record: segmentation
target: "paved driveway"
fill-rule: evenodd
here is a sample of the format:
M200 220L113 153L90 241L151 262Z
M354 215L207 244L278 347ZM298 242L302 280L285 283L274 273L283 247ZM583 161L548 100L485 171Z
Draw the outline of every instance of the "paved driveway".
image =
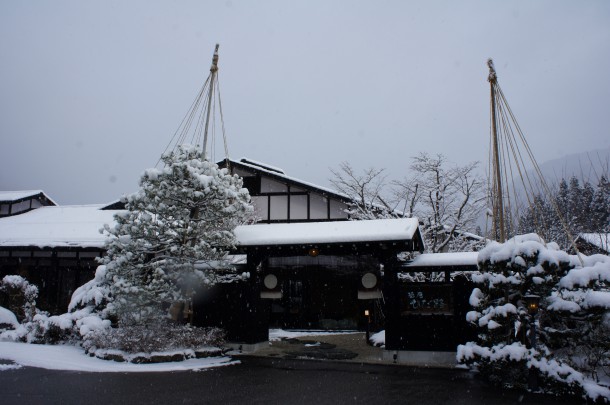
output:
M5 404L181 404L330 404L357 403L368 404L515 404L519 402L535 404L552 404L575 403L569 401L527 396L511 392L501 392L484 384L468 372L461 370L416 368L403 366L362 364L342 362L279 359L241 356L242 364L196 372L149 373L92 373L57 371L33 368L25 368L0 372L0 403Z

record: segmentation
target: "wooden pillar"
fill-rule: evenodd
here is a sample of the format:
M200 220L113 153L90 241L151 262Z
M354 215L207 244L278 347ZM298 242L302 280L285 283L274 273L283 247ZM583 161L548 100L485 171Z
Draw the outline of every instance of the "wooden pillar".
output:
M398 263L395 252L382 256L381 261L384 267L383 291L385 302L385 336L386 340L385 347L386 350L400 350L402 340L400 322L400 290L398 280Z
M251 274L247 284L246 289L243 293L244 300L241 307L242 321L243 329L240 334L242 338L243 343L252 344L269 340L269 320L270 314L269 301L261 299L262 273L257 270L258 266L265 260L264 256L249 253L247 260L247 271Z

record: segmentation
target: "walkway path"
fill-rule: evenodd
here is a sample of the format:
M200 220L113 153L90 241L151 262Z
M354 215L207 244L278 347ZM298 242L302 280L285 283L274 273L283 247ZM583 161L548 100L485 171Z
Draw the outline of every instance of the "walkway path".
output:
M367 345L364 332L357 332L341 334L317 334L313 331L311 335L294 338L286 338L276 341L271 341L268 347L246 354L247 356L292 359L298 358L306 359L338 360L356 363L373 364L392 364L396 362L402 365L410 365L424 367L434 367L455 368L454 353L444 353L444 362L434 360L434 352L421 352L403 353L395 361L392 352L388 352L381 348Z

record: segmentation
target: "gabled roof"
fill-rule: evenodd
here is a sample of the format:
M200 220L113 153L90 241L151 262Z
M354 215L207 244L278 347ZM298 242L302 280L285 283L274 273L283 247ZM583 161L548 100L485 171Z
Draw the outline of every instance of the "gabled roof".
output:
M118 211L101 210L102 205L84 205L82 206L51 206L43 207L18 215L0 219L0 247L36 247L40 248L57 247L87 247L100 248L104 246L105 236L99 233L104 224L114 224L113 215Z
M583 241L598 248L603 251L610 253L610 233L580 233L576 239L575 242Z
M12 203L17 202L37 196L41 196L45 198L53 205L57 205L57 204L41 190L22 190L18 191L0 191L0 203Z
M345 202L350 202L353 200L346 195L345 195L328 188L311 183L286 175L283 170L264 163L260 163L247 158L242 158L238 160L229 159L231 167L238 168L253 173L262 173L276 180L295 186L316 191L322 194L336 198ZM217 164L222 167L226 167L227 159L217 162Z

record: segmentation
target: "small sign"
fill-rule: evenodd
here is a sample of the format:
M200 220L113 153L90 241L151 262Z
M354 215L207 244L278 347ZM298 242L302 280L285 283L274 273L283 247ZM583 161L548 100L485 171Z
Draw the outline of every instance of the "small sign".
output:
M452 284L426 284L410 283L401 286L401 315L418 314L453 314Z

